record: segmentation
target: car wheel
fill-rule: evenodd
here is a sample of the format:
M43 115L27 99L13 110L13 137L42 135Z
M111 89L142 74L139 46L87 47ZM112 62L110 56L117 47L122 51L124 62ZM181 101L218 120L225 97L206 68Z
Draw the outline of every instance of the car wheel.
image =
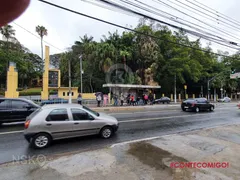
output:
M214 107L212 105L210 108L210 111L213 111L214 109Z
M113 131L112 127L108 126L105 126L105 128L104 126L100 132L101 137L105 139L107 139L111 137L113 133Z
M186 111L186 109L184 108L182 108L182 111Z
M162 103L165 104L165 102Z
M200 111L199 107L196 107L195 109L195 113L196 111L197 113Z
M52 139L50 135L46 133L40 133L36 135L32 138L31 143L32 147L38 149L44 148L46 147L51 143Z

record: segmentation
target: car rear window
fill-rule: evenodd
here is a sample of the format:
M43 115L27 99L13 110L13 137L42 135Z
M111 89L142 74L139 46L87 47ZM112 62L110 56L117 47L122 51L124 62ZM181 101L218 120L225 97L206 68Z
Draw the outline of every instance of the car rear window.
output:
M193 99L187 99L189 100L185 100L184 102L191 103L191 102L195 102L197 100Z
M42 109L43 108L39 108L37 109L26 118L31 119L39 113Z

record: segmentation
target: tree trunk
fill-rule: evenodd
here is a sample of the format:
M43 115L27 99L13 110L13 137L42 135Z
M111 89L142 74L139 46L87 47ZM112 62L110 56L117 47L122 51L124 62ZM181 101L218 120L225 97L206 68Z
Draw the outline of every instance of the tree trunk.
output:
M44 60L43 57L43 37L41 37L41 50L42 62Z
M91 93L93 93L92 80L92 75L90 75L90 77L89 84L91 89Z

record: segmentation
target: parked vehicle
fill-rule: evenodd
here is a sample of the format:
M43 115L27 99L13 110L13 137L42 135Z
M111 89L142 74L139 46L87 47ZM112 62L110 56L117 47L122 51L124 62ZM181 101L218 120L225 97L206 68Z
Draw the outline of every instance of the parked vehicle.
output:
M0 124L5 123L15 122L20 121L25 121L26 117L28 116L37 109L39 108L39 105L35 104L33 101L25 99L19 98L0 98Z
M116 118L111 116L104 113L99 113L92 110L84 106L77 104L54 104L50 105L46 105L39 108L26 119L25 126L24 135L26 140L35 148L45 148L50 144L52 140L68 138L80 136L92 135L97 134L101 135L101 137L106 139L111 137L118 129L118 122Z
M221 99L218 99L218 102L231 102L231 98L227 97L225 97Z
M189 110L197 112L206 110L213 111L215 107L213 103L212 105L209 101L208 102L206 98L196 98L194 99L188 99L182 102L181 107L183 111Z
M154 104L158 104L163 103L164 104L165 103L169 104L171 101L171 99L167 97L162 97L159 99L154 100Z
M52 99L46 100L42 100L41 102L41 106L47 104L64 104L68 103L68 100L66 100L62 98L54 98Z
M240 103L237 105L240 110Z

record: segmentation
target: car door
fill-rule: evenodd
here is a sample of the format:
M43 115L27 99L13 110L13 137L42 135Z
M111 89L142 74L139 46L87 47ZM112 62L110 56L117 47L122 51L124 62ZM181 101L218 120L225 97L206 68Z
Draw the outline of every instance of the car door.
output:
M72 122L69 118L69 113L67 109L65 108L58 108L51 110L47 116L44 123L44 130L52 135L53 139L60 139L74 136L73 129L73 120Z
M203 99L201 100L202 102L202 110L208 110L210 108L210 104L207 99Z
M11 115L11 119L15 121L24 121L28 115L32 112L28 107L30 106L29 103L26 102L22 100L13 99L15 100L12 99L11 102L11 108L12 110Z
M11 107L10 100L6 99L0 99L0 123L3 122L7 122L11 120L11 111L12 113Z
M71 112L73 121L74 121L73 130L75 132L76 136L82 136L96 134L100 129L101 128L100 123L96 123L93 121L96 121L89 113L84 110L80 108L71 108Z
M200 98L198 99L196 99L197 105L195 106L199 107L200 110L204 110L205 109L204 100Z

